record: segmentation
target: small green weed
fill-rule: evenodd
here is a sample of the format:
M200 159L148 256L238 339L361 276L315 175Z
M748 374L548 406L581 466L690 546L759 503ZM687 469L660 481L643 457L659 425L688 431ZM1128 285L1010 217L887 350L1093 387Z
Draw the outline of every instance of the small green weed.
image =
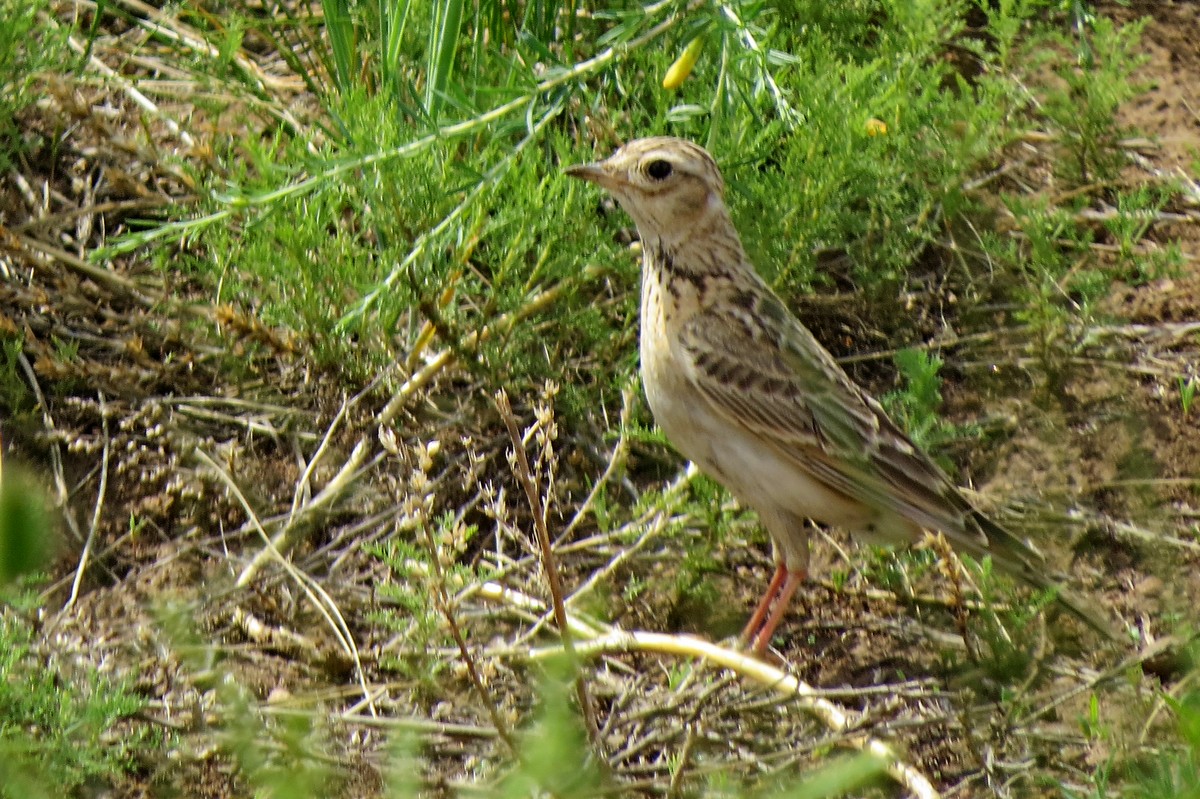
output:
M1086 737L1093 740L1105 740L1110 738L1112 734L1111 726L1102 718L1100 697L1094 693L1089 697L1087 713L1080 721L1081 730Z
M1191 672L1176 683L1176 688L1159 694L1158 699L1173 718L1172 728L1155 748L1127 758L1111 759L1093 775L1090 797L1097 799L1115 799L1120 796L1136 799L1200 799L1200 691L1195 690L1195 646L1185 655L1191 660ZM1099 707L1091 714L1099 720Z
M1189 415L1193 404L1197 388L1200 384L1195 377L1189 376L1185 378L1183 375L1177 377L1177 381L1180 394L1180 404L1184 416Z
M915 349L905 349L896 353L894 360L904 384L902 389L885 394L881 401L887 411L924 451L934 453L951 441L978 435L978 428L973 425L955 425L942 418L939 413L942 403L940 370L945 363L940 356Z
M1054 600L1053 591L1033 592L1017 587L1012 580L994 568L992 560L988 557L979 562L967 557L962 560L980 593L980 609L971 616L970 631L972 635L971 664L1000 685L1005 686L1027 679L1035 667L1041 643L1038 639L1037 620ZM1010 712L1019 716L1019 703L1014 702Z
M1117 195L1115 212L1104 219L1104 227L1116 244L1118 264L1113 276L1123 278L1132 285L1143 285L1148 282L1177 274L1182 263L1182 256L1177 243L1147 251L1144 247L1148 232L1158 219L1160 213L1170 200L1172 192L1169 188L1142 186L1128 192L1122 192Z
M23 336L17 335L10 336L6 335L0 341L0 408L4 409L9 419L27 413L34 408L34 399L26 381L26 376L21 372L20 359L24 342Z
M1087 50L1078 58L1057 56L1054 45L1069 53L1075 53L1075 44L1066 34L1050 32L1032 40L1030 49L1031 63L1036 64L1050 60L1060 82L1056 89L1052 83L1041 100L1041 112L1061 138L1061 144L1069 156L1060 162L1069 180L1083 184L1114 179L1126 161L1126 157L1118 142L1127 133L1116 124L1116 112L1121 103L1134 96L1139 89L1130 78L1145 57L1136 54L1136 47L1145 25L1146 19L1122 26L1105 17L1089 15L1085 21L1090 28Z
M407 644L405 657L391 661L388 665L404 674L424 680L434 680L446 664L425 654L433 646L446 643L449 639L444 629L444 617L436 599L438 573L429 560L432 556L424 542L415 543L392 537L383 544L370 544L367 550L388 567L391 577L378 585L379 595L386 605L394 605L397 609L385 608L373 615L373 621L402 635ZM442 578L448 582L452 590L487 579L454 559L474 534L475 528L462 526L451 514L438 519L432 536L444 546L437 556L442 559Z

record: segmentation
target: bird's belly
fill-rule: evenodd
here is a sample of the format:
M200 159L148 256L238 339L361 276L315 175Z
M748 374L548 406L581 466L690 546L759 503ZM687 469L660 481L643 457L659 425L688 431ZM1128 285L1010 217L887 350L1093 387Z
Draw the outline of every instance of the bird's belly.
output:
M854 530L867 526L874 515L873 511L822 484L756 434L740 428L711 408L708 402L679 371L643 352L643 379L648 401L656 421L673 445L704 472L721 483L741 501L765 516L778 516L780 512Z

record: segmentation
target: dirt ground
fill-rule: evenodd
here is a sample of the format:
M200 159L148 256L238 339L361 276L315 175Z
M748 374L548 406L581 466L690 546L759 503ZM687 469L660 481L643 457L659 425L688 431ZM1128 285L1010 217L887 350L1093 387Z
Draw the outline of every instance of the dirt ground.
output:
M130 678L149 703L142 719L174 734L171 758L150 757L112 796L239 796L247 787L211 732L225 716L223 683L245 688L268 725L313 709L326 715L325 744L344 765L332 796L378 796L388 733L413 730L422 738L425 777L446 794L488 778L507 756L457 651L444 634L420 639L405 622L381 624L374 612L403 602L380 591L387 569L359 545L411 527L421 510L406 502L424 472L438 507L472 507L473 519L499 519L485 547L510 564L496 581L538 604L478 586L459 597L459 611L483 676L511 724L522 725L535 702L539 668L520 652L556 641L535 627L547 597L520 510L499 511L480 486L488 478L508 487L510 506L524 502L504 456L509 444L494 416L460 393L454 374L440 374L387 425L376 425L384 400L368 397L338 420L345 399L310 371L288 342L231 310L184 302L177 318L161 319L150 299L162 274L130 257L103 275L78 259L97 233L188 193L187 177L147 157L138 117L121 94L53 93L29 124L77 126L64 146L33 153L29 180L2 183L7 268L0 284L0 329L26 332L25 351L50 409L5 432L6 456L48 476L71 508L42 623L47 656L64 668L91 667ZM948 358L966 380L945 385L948 417L990 419L1010 431L991 452L962 453L961 473L974 477L982 505L1045 536L1069 583L1141 635L1140 644L1100 645L1094 635L1061 616L1029 634L1046 638L1033 654L971 629L943 600L947 579L932 568L910 586L887 557L843 556L837 538L818 544L821 561L850 575L841 586L826 577L803 590L785 628L788 672L818 689L850 719L839 729L809 697L782 698L760 681L651 648L617 647L592 660L588 678L612 777L633 793L663 793L678 763L690 764L694 790L721 769L748 780L815 766L832 750L856 747L864 736L897 744L903 760L947 796L1057 796L1056 783L1086 792L1095 768L1112 757L1138 758L1141 734L1171 727L1158 698L1185 677L1186 659L1167 641L1200 601L1200 405L1182 413L1179 378L1200 378L1200 185L1189 184L1139 246L1179 246L1186 260L1180 274L1141 285L1117 284L1102 308L1112 321L1092 329L1058 364L1053 385L1038 375L1037 355L974 349ZM560 552L568 586L606 576L580 606L601 608L619 628L725 637L745 618L770 574L770 556L750 517L736 517L741 537L712 544L698 519L680 521L662 507L609 535L582 524ZM1137 2L1102 9L1119 20L1152 17L1144 35L1146 93L1122 109L1122 121L1143 136L1129 179L1195 175L1200 138L1200 2ZM360 466L371 475L348 499L286 524L293 507L307 508L365 440L375 449ZM262 545L259 525L297 535L293 572L269 559L239 584ZM194 322L218 321L224 347L245 349L247 384L226 385L222 355ZM680 591L680 566L699 548L711 553L715 568L701 568L709 593ZM669 453L633 450L630 474L671 473ZM1083 735L1080 723L1092 694L1099 696L1107 735ZM601 450L562 460L561 480L613 457ZM79 341L79 358L55 358L55 341ZM418 446L440 439L441 451L423 466ZM1141 665L1142 681L1107 679ZM382 432L399 431L397 446L378 448ZM327 433L327 455L305 473ZM516 409L524 426L534 419L527 404ZM83 564L83 580L74 600L71 584ZM185 276L170 291L189 298ZM464 559L475 550L445 544Z

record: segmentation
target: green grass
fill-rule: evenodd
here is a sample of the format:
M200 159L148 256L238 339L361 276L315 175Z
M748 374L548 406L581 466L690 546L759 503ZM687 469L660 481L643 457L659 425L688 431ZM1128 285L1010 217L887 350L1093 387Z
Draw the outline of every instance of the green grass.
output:
M161 745L162 736L146 725L134 725L129 719L146 704L124 681L110 679L94 670L59 661L38 637L34 596L19 586L32 580L35 571L45 566L54 538L40 486L10 466L0 481L0 798L17 799L57 796L78 790L86 784L115 784L136 767L136 756Z
M26 141L22 127L17 122L16 115L37 98L36 76L40 71L61 66L66 58L65 29L50 27L38 21L51 6L46 0L0 0L0 19L4 19L4 25L0 27L0 170L9 170L13 161L31 142Z
M43 796L60 796L91 782L102 784L116 782L135 767L135 755L160 747L161 737L144 725L131 725L127 720L144 706L144 700L132 693L126 684L115 683L94 672L75 674L56 665L33 648L34 632L27 622L9 610L0 610L0 765L0 796L9 799Z
M759 269L788 295L830 281L817 267L818 252L847 249L850 281L880 302L955 231L978 228L989 210L971 184L1007 143L1034 129L1062 138L1067 188L1111 173L1120 159L1111 112L1133 90L1127 78L1136 31L1097 20L1088 43L1096 69L1080 73L1074 41L1059 32L1061 21L1034 2L988 8L988 40L965 28L968 1L801 4L789 7L719 5L672 17L667 7L593 13L569 22L582 35L573 52L585 65L570 73L563 41L541 38L553 28L535 25L516 36L499 24L495 8L484 3L473 18L452 2L327 8L328 40L313 33L311 20L292 22L315 46L330 81L313 83L326 112L261 139L240 139L218 153L220 179L209 179L205 214L128 242L132 245L166 235L187 237L182 259L222 303L252 295L262 322L298 332L320 362L356 382L411 353L423 322L432 321L452 348L548 286L572 285L550 315L573 320L571 334L546 345L544 330L523 326L471 353L495 385L554 377L564 364L602 350L629 327L635 291L607 308L597 308L595 281L579 280L585 263L600 263L630 288L636 268L608 239L629 221L616 213L607 226L594 221L597 196L562 179L561 166L595 156L582 131L612 129L601 155L622 138L668 131L710 146L727 172L735 217ZM1006 275L987 289L1031 308L1021 320L1043 328L1071 304L1057 284L1091 242L1093 232L1066 207L1035 206L1015 195L1009 202L1022 236L982 236L967 268L975 278L984 264L1006 266ZM1037 104L1010 75L1032 52L1063 80L1044 88ZM673 92L658 83L683 46L699 34L705 43L691 75ZM1112 276L1085 270L1071 279L1090 299ZM478 44L484 34L510 44L513 52L499 59ZM982 73L964 79L947 53L963 53ZM613 378L596 380L589 391L612 397ZM545 65L542 72L514 67L514 60ZM873 136L868 121L883 120L887 133ZM588 127L587 117L622 121ZM1140 211L1155 201L1134 197ZM1072 111L1082 92L1085 113ZM609 59L601 48L621 48Z

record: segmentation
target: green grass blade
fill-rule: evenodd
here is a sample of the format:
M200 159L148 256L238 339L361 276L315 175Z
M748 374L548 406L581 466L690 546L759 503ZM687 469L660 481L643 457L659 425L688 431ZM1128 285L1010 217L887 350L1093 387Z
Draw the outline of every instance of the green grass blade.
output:
M353 21L347 0L322 0L326 30L333 56L334 66L333 82L339 91L344 91L351 86L357 72L356 57L356 34Z
M434 22L430 34L430 45L427 55L425 106L430 117L436 119L443 102L459 44L462 25L463 0L444 0L435 10Z
M382 83L393 95L394 99L398 99L403 77L401 55L403 40L412 4L409 0L381 0L379 11L381 54L380 75Z

